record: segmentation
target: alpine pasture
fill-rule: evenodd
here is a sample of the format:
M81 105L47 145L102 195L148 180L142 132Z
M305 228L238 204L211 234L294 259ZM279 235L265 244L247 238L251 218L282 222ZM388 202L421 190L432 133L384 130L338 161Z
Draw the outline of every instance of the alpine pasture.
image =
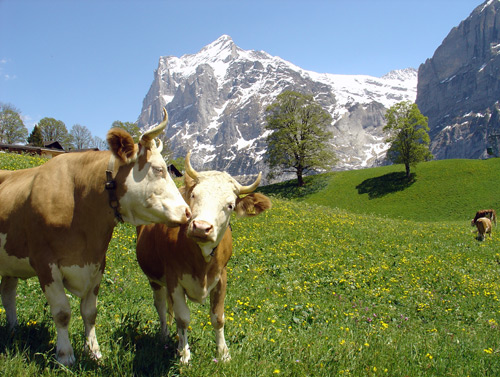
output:
M99 296L97 328L103 359L96 363L83 352L82 320L77 313L79 300L71 296L73 315L70 332L77 359L76 365L70 369L58 365L54 357L55 331L37 279L19 282L17 307L20 325L13 334L8 331L4 310L0 309L0 375L13 376L35 375L40 376L337 376L496 376L500 374L500 227L493 227L492 236L481 242L476 240L470 222L476 210L492 207L500 211L500 158L485 161L451 160L419 164L410 182L401 179L402 165L320 175L307 178L305 188L296 189L291 182L265 187L261 191L272 196L273 208L255 218L233 218L234 253L228 265L228 292L225 304L226 322L225 332L232 358L231 362L223 363L215 358L214 336L209 315L209 306L189 303L192 317L189 336L193 360L189 366L181 366L176 356L175 334L165 343L160 337L158 320L149 286L135 259L135 229L127 225L117 226L107 254L107 265ZM18 169L43 163L42 159L0 153L0 169Z

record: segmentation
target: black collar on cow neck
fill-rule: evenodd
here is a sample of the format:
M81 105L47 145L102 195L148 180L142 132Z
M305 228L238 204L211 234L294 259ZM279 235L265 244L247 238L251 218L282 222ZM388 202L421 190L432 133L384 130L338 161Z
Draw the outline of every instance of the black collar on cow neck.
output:
M116 194L116 190L117 184L113 177L113 173L115 161L115 157L112 153L111 155L106 172L106 180L105 187L109 197L109 206L113 209L115 217L119 223L124 223L123 219L119 211L119 201Z

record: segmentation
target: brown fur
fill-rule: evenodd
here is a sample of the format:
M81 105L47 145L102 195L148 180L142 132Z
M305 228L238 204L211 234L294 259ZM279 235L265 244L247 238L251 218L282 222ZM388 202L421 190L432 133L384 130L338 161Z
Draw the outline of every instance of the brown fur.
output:
M107 135L107 141L112 151L115 151L115 153L120 159L124 163L129 163L135 161L136 157L137 157L138 147L134 142L133 138L124 130L120 128L115 127L110 130Z
M8 298L14 297L18 278L25 279L36 275L44 292L51 286L50 300L59 307L60 312L52 312L59 335L59 329L68 327L71 314L61 302L65 300L64 287L78 294L82 301L92 293L97 294L100 285L86 287L70 286L60 269L71 266L96 266L100 273L104 271L106 250L116 223L114 212L110 207L108 194L105 189L106 173L112 152L117 159L115 166L118 199L127 192L124 181L132 167L129 163L136 159L137 147L128 133L120 129L111 129L107 138L111 151L92 151L59 155L38 167L15 171L0 171L0 234L6 235L6 243L0 245L2 252L0 267L2 300L11 309L6 310L10 327L16 326L15 301ZM82 313L85 321L95 322L95 306ZM71 365L73 352L57 350L59 357L70 356L62 361ZM91 276L80 284L90 284ZM54 299L58 292L62 292L62 298ZM28 257L29 263L22 261Z
M488 210L483 210L477 211L475 216L473 220L471 221L471 225L474 226L479 218L485 217L488 218L496 225L496 211L493 209L486 209Z
M190 275L197 285L191 293L186 289L185 293L191 300L198 301L198 297L193 297L198 292L204 291L211 287L218 281L209 293L211 311L215 316L211 319L214 329L221 329L224 325L224 302L226 293L227 281L226 266L232 254L232 232L230 227L226 228L222 239L214 251L211 259L207 262L203 256L200 248L196 242L187 236L188 224L177 228L170 228L160 224L137 227L137 257L140 267L147 276L154 291L159 291L163 285L167 289L168 317L168 323L173 315L173 293L183 276ZM270 208L271 203L268 197L258 193L252 193L244 197L237 199L235 211L242 216L255 216ZM186 201L192 206L195 199L191 198L191 192L198 182L185 175L185 186L180 189ZM176 316L177 328L185 329L189 325Z
M491 237L492 224L491 223L490 219L485 217L483 217L476 220L476 228L477 226L478 234L477 239L481 241L485 239L485 234L487 234Z

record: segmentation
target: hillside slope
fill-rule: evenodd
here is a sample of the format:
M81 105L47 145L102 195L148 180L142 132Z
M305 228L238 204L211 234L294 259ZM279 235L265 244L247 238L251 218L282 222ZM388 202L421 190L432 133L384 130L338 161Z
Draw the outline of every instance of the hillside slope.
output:
M289 198L294 198L308 202L341 209L354 213L369 214L419 221L465 221L474 216L476 210L488 208L500 209L500 159L478 160L457 160L433 161L419 164L416 169L412 169L412 181L408 183L404 178L404 167L399 165L332 173L308 178L306 187L302 189L293 188L294 181L263 187L263 192Z

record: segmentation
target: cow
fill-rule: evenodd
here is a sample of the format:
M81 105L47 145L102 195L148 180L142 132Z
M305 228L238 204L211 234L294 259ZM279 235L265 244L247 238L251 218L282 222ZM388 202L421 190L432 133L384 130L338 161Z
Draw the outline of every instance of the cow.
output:
M169 334L166 317L168 304L168 326L174 313L178 335L178 351L181 363L188 364L191 358L187 335L187 330L190 320L190 313L186 301L186 297L194 302L203 303L210 295L210 312L211 322L214 329L218 356L224 361L230 360L230 354L224 338L224 303L226 292L227 277L226 266L232 254L232 234L230 224L231 212L241 216L255 216L270 208L271 204L270 199L259 193L253 193L260 183L261 173L250 186L242 186L227 173L215 171L197 172L192 168L190 161L190 151L185 158L185 186L180 189L186 202L191 206L192 217L189 223L176 228L170 228L163 224L155 224L138 227L136 251L139 264L149 280L153 292L154 304L159 316L161 332L165 340Z
M42 290L49 305L57 332L56 358L62 365L73 365L75 359L68 332L71 315L71 308L64 288L81 299L80 308L85 330L85 349L93 357L99 359L101 355L95 332L97 296L105 265L105 254L115 226L121 220L137 226L157 221L172 226L186 224L192 213L167 172L167 166L161 155L162 145L154 140L166 127L168 116L164 109L164 120L157 126L143 134L137 145L127 131L117 128L111 129L106 136L110 151L92 151L69 153L58 156L37 167L15 171L0 171L0 292L9 327L13 330L17 326L16 301L16 291L18 280L37 276Z
M481 218L485 217L490 219L495 225L496 227L496 211L493 209L486 209L488 210L483 210L477 211L474 218L471 222L471 226L472 226L476 225L476 221L480 218Z
M485 217L481 217L476 220L476 224L477 230L478 231L477 238L479 241L483 241L485 238L485 234L489 234L491 238L491 236L492 224L489 218Z

